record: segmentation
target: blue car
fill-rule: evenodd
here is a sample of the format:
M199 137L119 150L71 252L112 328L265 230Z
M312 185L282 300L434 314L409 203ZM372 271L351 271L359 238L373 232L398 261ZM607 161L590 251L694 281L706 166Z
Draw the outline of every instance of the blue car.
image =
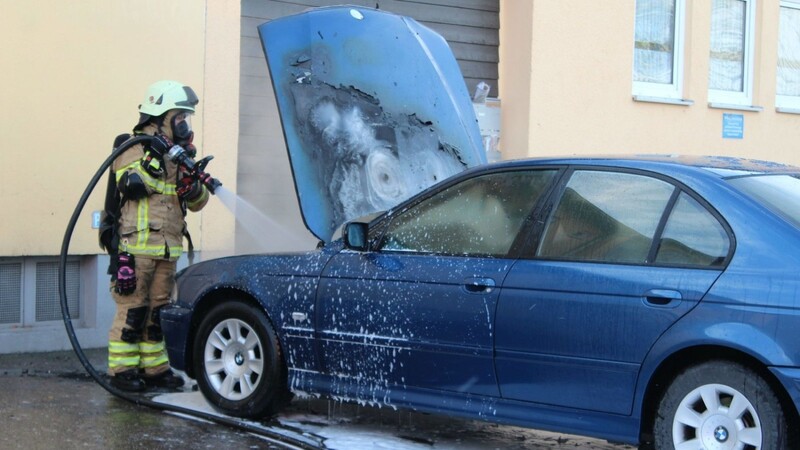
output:
M193 265L179 273L176 299L161 315L171 364L196 379L202 393L215 408L233 416L255 418L276 414L294 395L321 396L373 405L384 405L596 437L623 443L650 443L658 449L797 449L800 443L800 168L767 162L718 157L646 156L543 158L488 164L474 151L474 121L467 120L457 144L447 134L454 122L439 123L424 105L384 102L379 89L363 85L387 80L361 80L359 85L325 81L330 71L342 76L337 56L324 49L324 64L314 65L319 45L333 45L326 27L337 25L357 35L359 22L381 22L380 29L405 28L413 35L422 36L411 19L365 9L327 8L268 23L261 29L300 199L309 229L320 238L321 246L306 253L230 256ZM372 182L387 183L386 174L415 173L401 158L411 112L431 131L429 152L446 160L427 184L415 179L396 203L374 212L383 203ZM364 113L372 105L381 108L370 113L371 136L384 144L371 149L396 158L371 167L368 154L326 163L323 156L348 150L347 139L313 132L314 110ZM426 62L440 68L425 88L450 94L450 117L469 117L466 88L448 89L450 57L436 53L435 36L414 38ZM270 53L271 27L292 43L292 30L303 30L294 48ZM360 195L339 195L352 168L365 189ZM387 45L370 33L370 45Z
M723 448L726 441L745 444L743 448L788 449L797 432L800 379L800 168L749 161L717 158L544 159L510 162L470 169L422 193L368 222L348 222L343 236L310 253L229 257L193 265L180 274L177 300L162 316L172 365L196 378L207 399L222 411L235 416L260 417L277 412L293 392L456 415L605 438L630 443L655 439L661 449L701 440L691 448Z

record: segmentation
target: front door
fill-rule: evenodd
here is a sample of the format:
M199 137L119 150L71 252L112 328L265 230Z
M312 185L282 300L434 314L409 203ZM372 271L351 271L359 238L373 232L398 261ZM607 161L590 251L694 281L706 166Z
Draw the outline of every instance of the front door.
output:
M346 250L335 256L323 272L318 298L317 327L324 370L350 390L355 385L363 392L380 394L397 386L422 388L494 396L499 396L494 367L494 318L500 286L514 261L510 256L532 210L556 173L556 169L532 171L502 171L452 184L380 222L370 230L374 250L363 253Z

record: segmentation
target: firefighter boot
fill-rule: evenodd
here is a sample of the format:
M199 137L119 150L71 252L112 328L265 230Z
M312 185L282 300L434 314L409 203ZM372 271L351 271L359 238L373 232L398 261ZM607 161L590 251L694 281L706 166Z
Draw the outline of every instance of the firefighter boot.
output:
M175 389L182 387L184 384L184 379L174 373L170 370L164 372L153 377L144 377L144 383L149 387Z
M110 381L112 386L118 389L129 392L142 392L145 388L145 382L140 378L137 370L127 370L111 376Z

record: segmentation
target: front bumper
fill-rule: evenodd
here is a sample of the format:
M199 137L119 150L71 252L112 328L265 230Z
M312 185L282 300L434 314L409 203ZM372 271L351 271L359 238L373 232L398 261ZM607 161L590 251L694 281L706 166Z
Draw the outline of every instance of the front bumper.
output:
M191 350L187 347L191 320L191 310L172 304L163 307L160 315L161 321L161 326L163 331L167 351L171 367L186 372L191 376L190 370L186 367L190 361L188 353Z

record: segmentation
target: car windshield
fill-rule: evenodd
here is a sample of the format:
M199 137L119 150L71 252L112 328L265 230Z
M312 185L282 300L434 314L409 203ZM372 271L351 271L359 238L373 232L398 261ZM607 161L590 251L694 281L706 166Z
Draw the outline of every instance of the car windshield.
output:
M788 220L795 226L800 228L800 175L769 175L767 176L754 176L735 178L730 179L729 182L759 202Z

